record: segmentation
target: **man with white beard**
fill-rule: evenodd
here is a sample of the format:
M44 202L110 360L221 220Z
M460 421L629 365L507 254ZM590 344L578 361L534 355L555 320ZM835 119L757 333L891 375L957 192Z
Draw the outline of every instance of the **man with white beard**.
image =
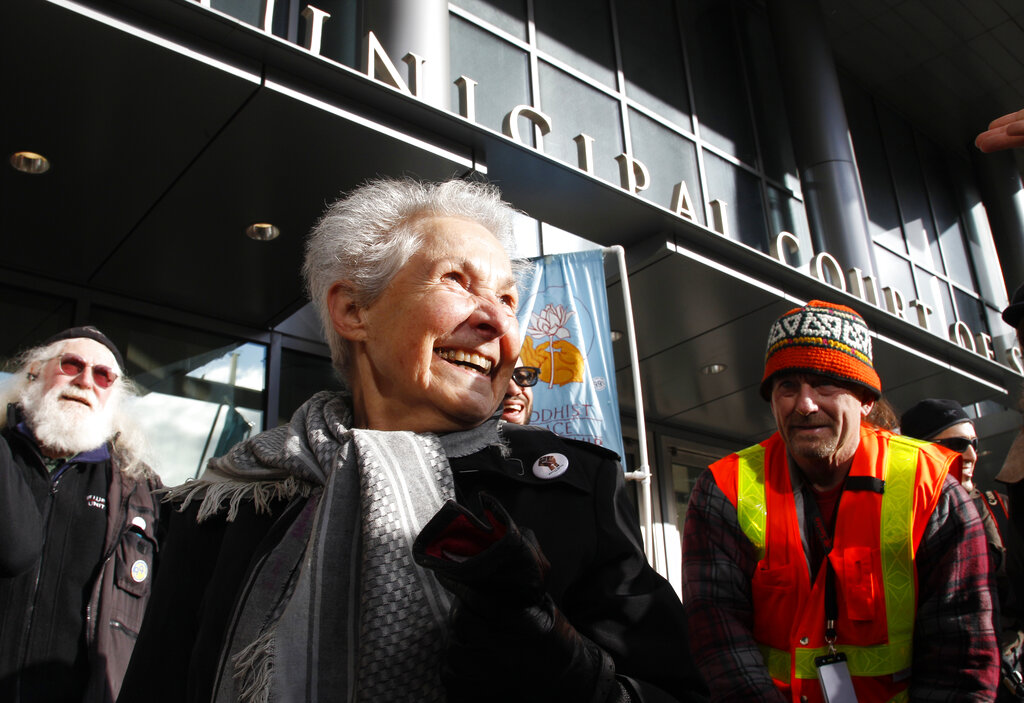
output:
M149 596L157 552L160 502L153 492L162 483L142 458L141 438L130 424L122 401L132 393L119 349L95 327L73 327L19 356L0 394L0 454L0 701L114 701L117 697Z

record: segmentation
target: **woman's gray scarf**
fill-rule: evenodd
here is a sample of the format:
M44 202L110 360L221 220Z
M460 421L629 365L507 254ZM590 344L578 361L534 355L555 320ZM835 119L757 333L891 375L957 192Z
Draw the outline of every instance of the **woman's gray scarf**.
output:
M240 503L252 501L257 510L266 510L273 498L298 499L290 509L299 512L282 538L254 572L236 612L217 690L216 701L444 701L439 675L442 633L449 606L447 592L411 559L412 542L423 526L455 491L443 441L437 435L348 429L352 418L347 397L322 391L297 410L290 424L261 434L234 447L226 456L211 461L201 480L172 489L170 498L183 501L182 510L192 499L200 499L199 521L227 507L229 521L235 518ZM493 420L474 430L443 436L451 456L466 454L501 440Z

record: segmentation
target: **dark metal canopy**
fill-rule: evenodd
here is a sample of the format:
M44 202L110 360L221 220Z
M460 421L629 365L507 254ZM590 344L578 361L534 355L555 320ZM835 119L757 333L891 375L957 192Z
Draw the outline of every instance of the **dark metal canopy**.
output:
M0 71L5 107L0 145L5 156L22 148L46 154L54 166L36 177L0 167L0 221L2 236L1 280L20 286L132 301L252 330L267 330L284 321L304 304L298 275L303 237L332 197L370 176L406 174L434 180L468 172L481 163L509 200L532 216L605 245L623 244L629 253L647 411L654 422L706 431L737 442L758 439L771 429L771 419L756 393L764 336L772 319L799 302L818 296L849 303L863 312L879 336L875 345L880 373L896 407L929 395L954 396L965 402L1008 398L1020 379L1005 368L841 293L758 253L476 124L424 104L347 68L184 1L89 2L87 7L64 0L22 0L0 4ZM958 13L1001 12L992 37L1017 63L994 75L976 60L956 68L985 89L984 99L950 97L942 72L896 71L888 82L876 72L876 52L853 50L902 10L924 11L931 3L856 3L863 20L860 31L845 23L851 3L824 2L839 60L916 119L923 104L947 110L939 135L950 144L968 144L980 115L1024 107L1020 46L1007 47L1024 16L1018 2L973 1L953 4ZM274 242L253 242L243 232L253 222L272 222L283 232ZM619 344L620 398L626 413L634 411L624 348ZM907 64L929 65L920 43L904 47ZM4 322L12 338L31 325L13 310ZM727 373L707 377L698 371L709 362L726 363ZM913 99L899 103L900 85L914 84ZM929 24L920 29L928 37L947 36ZM622 330L620 312L613 301L613 326ZM985 53L975 40L960 39L975 52ZM1002 92L991 81L1006 81Z

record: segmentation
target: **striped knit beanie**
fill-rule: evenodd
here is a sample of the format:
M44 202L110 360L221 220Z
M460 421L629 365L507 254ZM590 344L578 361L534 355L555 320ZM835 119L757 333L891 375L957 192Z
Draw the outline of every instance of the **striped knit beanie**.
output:
M760 389L761 397L770 401L773 376L781 372L803 372L827 376L868 389L876 399L881 396L880 379L873 367L871 338L865 320L849 307L812 299L805 307L790 310L774 322L770 330L765 356L765 369Z

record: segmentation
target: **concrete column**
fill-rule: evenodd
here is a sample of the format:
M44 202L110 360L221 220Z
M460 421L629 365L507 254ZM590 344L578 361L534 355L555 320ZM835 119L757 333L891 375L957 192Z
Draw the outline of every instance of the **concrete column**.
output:
M423 59L419 99L440 108L449 109L451 92L449 48L449 17L447 0L363 0L361 9L363 37L372 30L389 57L411 88L412 68L407 66L407 55L411 53ZM366 61L365 49L362 61Z
M866 274L876 272L865 205L834 61L818 3L814 0L768 0L767 9L783 87L784 98L805 200L812 240L817 251L829 251L847 268L858 267Z
M1010 296L1024 280L1024 187L1012 152L999 152L991 154L981 154L972 148L974 166L978 177L978 184L987 213L1007 292Z

